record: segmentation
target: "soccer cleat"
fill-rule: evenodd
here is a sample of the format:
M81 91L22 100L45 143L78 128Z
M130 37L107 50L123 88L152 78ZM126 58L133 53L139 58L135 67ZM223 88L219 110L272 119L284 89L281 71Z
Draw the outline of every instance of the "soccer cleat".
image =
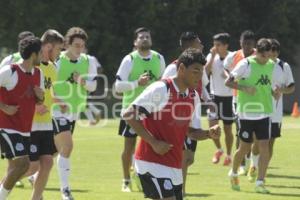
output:
M223 151L217 150L214 155L213 159L212 160L213 163L215 164L219 163L220 159L223 154Z
M142 188L141 184L140 179L136 173L134 172L133 171L132 178L139 192L143 191L142 190Z
M230 165L232 161L231 162L231 157L230 156L226 156L226 159L225 157L223 165L225 166L229 166Z
M24 188L24 183L20 180L16 182L15 186L18 188Z
M132 192L132 188L131 183L130 181L123 181L121 191L124 192Z
M255 181L257 176L257 172L256 167L252 166L251 166L249 170L247 175L248 179L250 182L254 182Z
M31 186L33 187L34 185L34 176L32 175L33 176L29 176L27 179Z
M62 200L74 200L74 199L69 188L64 188L62 191Z
M255 192L258 193L265 194L269 194L270 192L271 191L267 190L263 184L259 185L255 187Z
M231 186L232 190L239 191L240 191L239 178L236 176L231 176L230 179Z
M247 170L246 172L245 166L240 166L239 170L238 171L238 175L247 175Z

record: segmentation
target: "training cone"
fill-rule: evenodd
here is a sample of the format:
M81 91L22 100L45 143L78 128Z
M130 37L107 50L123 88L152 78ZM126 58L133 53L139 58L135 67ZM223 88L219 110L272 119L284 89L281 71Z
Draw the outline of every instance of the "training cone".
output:
M295 102L293 106L293 108L291 116L294 117L299 117L300 115L298 107L298 102Z

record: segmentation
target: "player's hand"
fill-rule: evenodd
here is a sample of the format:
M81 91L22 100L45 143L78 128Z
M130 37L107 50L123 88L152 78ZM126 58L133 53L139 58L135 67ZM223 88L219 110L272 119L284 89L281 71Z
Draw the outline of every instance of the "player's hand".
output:
M48 108L46 108L48 107L43 104L40 105L36 105L35 107L35 111L40 115L43 115L48 112L49 112Z
M155 142L151 144L151 145L153 149L157 154L162 155L166 154L173 146L172 144L169 144L165 142L160 140L156 140Z
M138 81L138 85L140 86L144 86L147 85L147 84L150 79L150 77L148 73L147 72L143 74L139 77Z
M218 139L220 138L221 130L219 125L217 124L209 128L209 137L212 139Z
M214 45L210 50L210 52L213 58L217 53L217 49Z
M11 116L15 114L17 114L15 113L19 110L19 106L9 105L4 105L2 109L1 110L6 114Z
M65 104L59 104L61 113L66 113L68 110L68 106Z
M256 88L251 86L245 86L243 89L243 91L249 95L253 96L253 94L254 96L256 92Z
M43 89L39 88L41 87L35 86L34 86L33 90L35 95L39 101L43 101L44 99L44 93Z
M280 98L282 94L281 89L279 86L276 86L275 90L272 91L272 94L275 100L279 100L279 98Z
M74 73L73 71L73 77L74 81L78 84L83 85L85 84L85 80L81 78L80 74L79 73L75 71Z

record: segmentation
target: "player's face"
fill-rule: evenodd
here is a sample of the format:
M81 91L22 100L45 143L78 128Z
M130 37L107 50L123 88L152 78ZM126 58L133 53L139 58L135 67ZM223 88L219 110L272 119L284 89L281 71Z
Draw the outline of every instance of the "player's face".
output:
M203 65L202 65L198 63L195 63L189 66L190 67L185 68L184 73L185 84L186 84L188 88L197 88L200 80L201 80L203 71Z
M138 33L136 40L134 42L134 46L138 49L144 51L144 50L148 50L150 49L152 45L152 41L151 36L149 32L142 32Z
M68 45L68 47L67 51L69 51L74 57L78 58L83 51L84 53L85 47L85 41L83 39L79 38L74 38L71 44Z
M217 53L223 53L227 52L228 46L228 44L223 44L222 42L218 41L214 41L213 44L216 49Z
M36 66L40 65L41 60L42 56L42 53L41 49L38 53L34 53L32 56L34 57L32 57L33 65Z
M52 44L50 49L49 52L49 57L50 61L54 62L58 57L60 54L63 47L63 43L55 43L53 44Z
M255 41L253 40L241 40L240 43L241 49L242 47L243 52L246 57L252 54L255 47Z
M273 60L275 60L279 55L280 54L276 51L274 51L272 50L270 54L270 58Z
M271 50L269 51L265 51L261 53L257 53L257 57L260 62L260 63L264 64L268 62L268 61L271 57Z
M198 38L197 38L190 44L192 45L188 48L193 48L198 49L202 52L204 47L200 39Z

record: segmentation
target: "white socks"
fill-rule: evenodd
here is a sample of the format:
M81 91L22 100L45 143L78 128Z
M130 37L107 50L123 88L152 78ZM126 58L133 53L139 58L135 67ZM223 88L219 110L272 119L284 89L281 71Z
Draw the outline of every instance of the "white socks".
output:
M69 184L70 167L70 162L69 158L66 158L62 156L59 154L57 158L57 162L58 172L60 180L61 185L61 189L68 188L70 189Z
M6 200L8 195L10 191L4 188L2 184L0 186L0 200Z
M251 162L250 166L252 167L256 167L254 168L258 169L259 153L258 155L255 155L251 153Z

